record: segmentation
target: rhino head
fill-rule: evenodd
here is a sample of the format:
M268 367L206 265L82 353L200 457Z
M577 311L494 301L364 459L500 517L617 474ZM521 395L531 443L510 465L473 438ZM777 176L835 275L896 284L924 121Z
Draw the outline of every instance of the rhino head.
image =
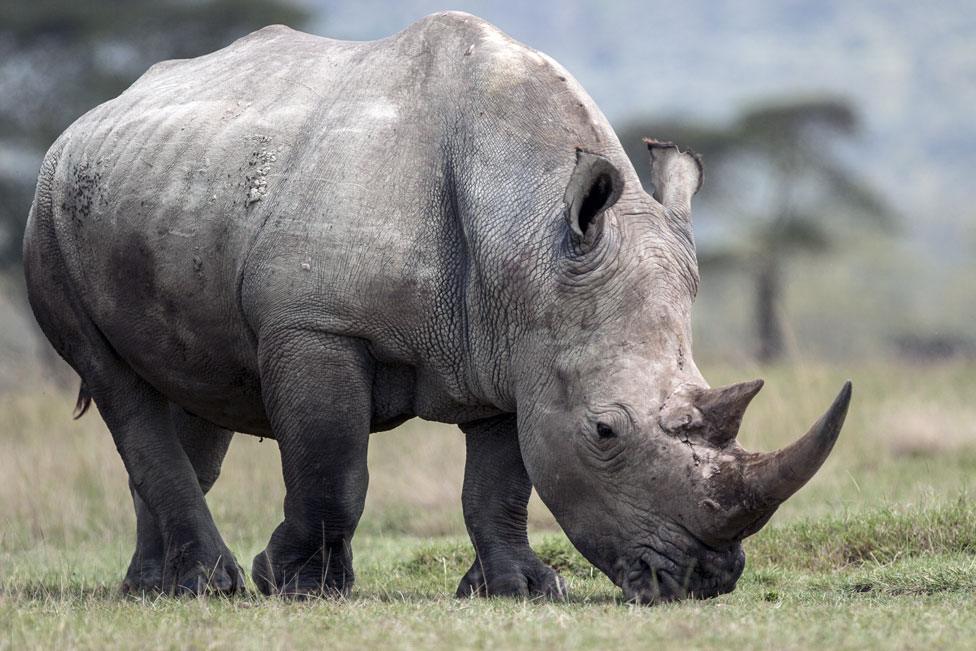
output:
M623 589L626 599L648 604L686 597L709 597L732 591L745 563L741 540L761 529L781 503L808 481L829 455L843 423L852 391L847 382L826 414L792 445L771 453L748 452L735 441L745 409L763 385L761 380L711 389L692 360L690 311L697 288L698 274L690 221L691 199L702 183L702 166L697 156L668 143L649 141L653 198L637 187L624 188L622 172L607 158L580 150L563 199L567 222L548 286L538 294L533 321L527 328L525 358L533 363L519 372L519 435L524 461L535 488L579 551Z

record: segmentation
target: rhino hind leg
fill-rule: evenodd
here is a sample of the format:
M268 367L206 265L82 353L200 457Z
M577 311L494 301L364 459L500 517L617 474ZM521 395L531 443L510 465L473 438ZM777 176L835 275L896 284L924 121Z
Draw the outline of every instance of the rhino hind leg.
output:
M524 466L518 442L516 419L515 415L505 415L462 426L466 436L467 455L462 499L465 522L476 553L474 564L461 580L456 593L458 597L483 596L542 597L561 600L567 597L566 584L556 571L543 563L529 546L527 531L527 506L532 487Z
M57 235L50 190L56 159L49 156L42 170L37 197L25 237L25 269L29 300L40 327L60 355L76 370L111 433L134 487L153 515L164 540L165 553L161 584L166 591L175 593L232 592L243 589L242 574L232 554L224 544L211 517L193 467L172 425L168 401L126 364L87 313L82 292L77 292Z
M180 440L181 445L192 465L202 492L205 496L219 476L222 463L228 449L233 433L193 416L175 405L170 405L170 412L174 428ZM163 570L166 554L165 542L155 518L130 481L130 488L135 508L137 523L136 547L122 586L122 593L127 594L163 591ZM243 587L243 576L238 576L236 584Z
M97 369L83 377L114 440L138 495L154 517L162 537L163 555L161 578L162 591L171 594L235 593L244 589L243 574L233 555L223 542L207 506L194 469L171 422L170 403L118 359L104 359Z
M363 341L301 330L279 330L275 336L259 338L259 360L265 405L280 451L286 491L283 522L275 529L265 550L254 558L251 576L263 594L295 597L348 595L354 582L351 541L364 507L368 479L367 456L371 409L372 360Z

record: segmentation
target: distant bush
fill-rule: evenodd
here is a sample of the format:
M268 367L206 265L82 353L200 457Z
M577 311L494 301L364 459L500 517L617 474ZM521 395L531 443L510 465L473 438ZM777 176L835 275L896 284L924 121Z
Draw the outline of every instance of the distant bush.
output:
M894 348L899 356L909 361L916 362L928 362L962 358L967 359L976 359L976 341L970 338L954 334L922 334L915 333L898 336L893 339Z

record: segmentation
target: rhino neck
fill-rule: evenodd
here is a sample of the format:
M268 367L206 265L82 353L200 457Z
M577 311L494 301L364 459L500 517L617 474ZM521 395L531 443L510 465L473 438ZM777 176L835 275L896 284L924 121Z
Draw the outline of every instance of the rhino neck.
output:
M527 339L538 326L539 307L551 301L553 280L562 272L559 261L567 232L564 199L567 184L576 165L577 147L607 156L622 173L626 184L638 194L641 183L607 120L574 78L553 60L506 38L491 37L477 45L470 56L461 59L456 91L457 110L440 150L445 153L443 217L456 235L463 264L460 284L465 343L465 379L473 394L506 411L516 410L519 367L544 369L546 362Z
M513 350L513 375L520 408L554 401L566 404L548 405L545 409L570 409L598 396L598 386L608 390L605 401L659 406L677 385L705 383L693 360L690 313L697 278L693 250L680 244L664 219L649 208L646 199L636 192L624 196L606 215L606 228L596 246L578 257L556 247L551 260L536 266L544 277L535 284L531 300L523 303L523 320Z
M531 211L532 204L545 206L547 212L558 211L558 202L551 197L505 196L492 199L480 198L462 222L464 269L462 273L462 306L465 340L466 377L474 393L503 411L514 412L516 407L516 368L528 353L524 345L525 334L529 332L534 306L540 302L539 287L551 263L543 244L549 229L542 216ZM513 223L512 218L517 215L531 223Z

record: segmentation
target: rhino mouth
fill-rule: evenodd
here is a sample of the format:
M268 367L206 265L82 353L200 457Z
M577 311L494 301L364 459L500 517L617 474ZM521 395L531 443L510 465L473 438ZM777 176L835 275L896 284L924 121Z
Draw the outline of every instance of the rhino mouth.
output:
M735 542L716 547L707 545L682 528L671 526L651 544L643 545L627 558L617 562L617 575L615 583L623 590L625 601L641 604L650 605L691 598L704 599L715 597L732 591L744 568L745 555L740 543ZM675 535L681 536L683 544L676 544Z

